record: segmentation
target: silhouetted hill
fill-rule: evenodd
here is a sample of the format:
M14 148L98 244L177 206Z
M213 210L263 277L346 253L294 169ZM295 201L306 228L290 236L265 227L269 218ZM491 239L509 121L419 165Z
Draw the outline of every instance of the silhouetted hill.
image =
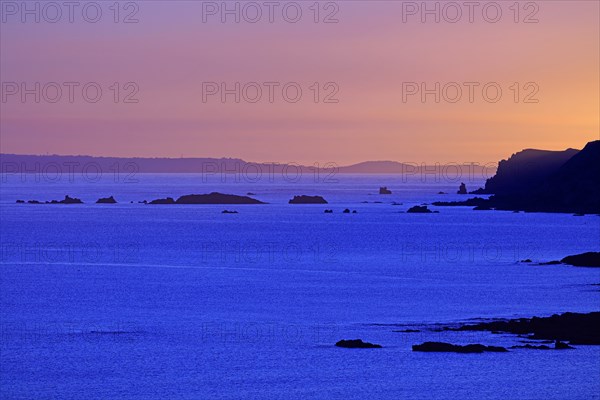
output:
M529 188L542 180L547 178L555 172L579 151L575 149L569 149L562 151L552 151L527 149L512 155L509 159L500 161L496 175L486 181L485 189L472 192L475 194L510 194L519 193Z
M26 173L31 172L38 173L47 169L51 172L59 168L64 173L80 173L84 171L93 174L99 170L105 173L121 172L126 173L206 173L223 170L228 171L235 171L247 162L240 159L232 158L127 158L109 157L75 156L53 155L30 155L0 154L2 167L1 171L5 173L22 172Z
M305 166L295 163L255 163L236 158L128 158L54 155L32 155L0 154L1 171L8 174L23 173L40 173L46 171L53 172L58 169L64 173L81 173L85 171L90 174L94 174L99 171L106 173L193 173L216 174L248 174L248 176L282 174L289 176L296 176L301 171L303 175L309 176L315 173L315 166ZM459 174L466 179L470 177L479 178L494 172L492 168L476 165L443 165L427 166L422 164L406 163L391 161L369 161L347 166L340 166L333 163L328 163L318 167L323 174L331 173L330 178L337 174L388 174L417 175L424 171L430 175L437 173L440 176L455 176Z
M590 213L600 213L600 141L595 141L587 144L584 149L577 153L559 168L544 179L542 179L528 191L526 189L523 196L514 196L505 200L500 194L495 201L522 204L525 210L567 212Z
M438 202L433 205L446 206L455 205L492 207L501 210L516 210L538 212L600 213L600 141L595 141L587 144L584 149L576 153L566 161L558 165L562 159L572 153L571 149L564 152L545 152L528 150L517 154L501 164L497 177L490 179L495 194L489 200L481 199L471 199L464 202L444 203ZM537 160L540 162L532 164L532 171L525 171L511 181L506 171L515 156L519 161L514 164L524 168L528 165L526 161Z

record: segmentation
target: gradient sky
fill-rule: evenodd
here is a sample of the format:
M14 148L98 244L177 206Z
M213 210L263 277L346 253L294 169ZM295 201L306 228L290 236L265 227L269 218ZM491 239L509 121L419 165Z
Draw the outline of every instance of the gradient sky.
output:
M104 88L103 100L93 105L82 100L76 91L75 103L22 102L12 95L1 105L1 149L2 153L104 155L108 156L237 157L252 161L352 163L367 160L392 160L412 162L494 162L524 148L560 149L583 146L587 141L599 139L600 1L539 1L538 24L515 23L510 1L502 1L503 18L496 24L485 22L480 11L475 12L475 23L469 23L467 14L457 23L420 22L418 14L403 22L403 1L339 1L338 24L315 24L308 9L313 2L301 2L305 14L299 24L286 23L277 12L274 23L221 23L216 16L203 23L202 2L182 1L138 1L137 24L114 24L105 1L103 19L97 24L86 23L76 11L76 23L22 23L13 15L1 24L1 82L97 82ZM277 95L275 102L241 103L202 102L202 81L228 82L298 82L305 91L300 103L288 104ZM483 100L479 89L473 104L466 99L454 104L443 101L436 105L431 96L425 105L416 96L402 102L402 82L482 82L497 82L504 90L502 101L492 104ZM308 87L315 82L335 82L339 87L338 104L314 103ZM139 84L138 104L113 103L108 88L113 82ZM538 104L514 103L510 85L534 82L539 86ZM522 10L521 20L532 10Z

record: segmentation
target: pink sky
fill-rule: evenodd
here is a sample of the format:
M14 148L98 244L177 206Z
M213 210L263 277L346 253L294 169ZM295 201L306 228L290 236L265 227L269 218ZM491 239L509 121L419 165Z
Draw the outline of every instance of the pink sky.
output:
M1 151L5 153L191 157L238 157L253 161L333 162L343 164L367 160L392 160L416 162L494 162L526 147L557 149L583 146L587 141L599 139L600 2L592 1L538 1L537 23L514 23L511 2L500 2L504 14L497 24L484 21L481 10L475 12L475 23L469 23L467 14L457 23L421 21L418 14L403 22L403 8L410 2L339 1L338 24L313 23L312 2L300 2L304 13L300 22L291 25L276 12L276 22L222 23L213 15L203 24L202 2L154 1L138 3L137 24L114 23L107 3L103 3L103 18L96 24L86 23L76 11L74 24L64 20L54 23L21 23L18 16L3 14L0 37L2 82L33 83L96 82L103 88L103 100L93 104L83 100L78 90L73 104L65 96L58 103L34 102L31 96L22 102L19 95L9 96L1 104ZM205 104L202 100L202 82L242 82L297 82L303 89L303 99L294 105L283 100L277 91L275 101L223 103L214 96ZM424 104L417 95L403 102L402 89L405 82L425 82L430 86L452 82L496 82L503 90L503 98L495 105L484 100L479 89L472 104L464 92L462 101L434 103L432 94ZM113 103L109 87L115 82L136 82L138 104ZM338 104L314 103L311 84L333 82L339 87ZM526 82L536 83L538 104L523 103ZM515 104L510 86L520 83L519 102ZM521 10L519 17L522 21L534 8ZM333 9L321 10L321 19Z

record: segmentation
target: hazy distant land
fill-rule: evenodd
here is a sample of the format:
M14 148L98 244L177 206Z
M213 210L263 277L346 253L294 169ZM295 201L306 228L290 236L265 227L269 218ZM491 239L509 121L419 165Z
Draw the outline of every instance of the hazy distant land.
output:
M440 163L432 165L421 163L386 161L368 161L346 166L341 166L334 162L330 162L311 165L303 165L293 162L251 162L236 158L132 158L59 155L32 155L10 154L0 154L1 173L34 173L39 172L52 165L60 167L64 171L79 173L93 164L96 168L105 171L129 173L192 173L215 174L235 174L246 173L250 175L260 172L264 174L279 174L283 173L294 174L300 170L308 175L317 171L322 173L339 174L404 174L408 175L424 173L431 174L444 174L452 177L461 176L466 178L470 176L479 177L490 177L496 170L497 165L493 163L483 165L473 162Z

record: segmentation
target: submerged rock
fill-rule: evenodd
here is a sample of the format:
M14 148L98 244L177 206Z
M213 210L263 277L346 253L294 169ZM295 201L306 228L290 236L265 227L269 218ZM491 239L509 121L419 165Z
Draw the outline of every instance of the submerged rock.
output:
M467 353L499 352L506 352L508 351L505 347L491 346L487 346L480 344L458 345L454 345L449 343L439 342L426 342L419 345L413 345L412 348L413 351L427 352L444 352Z
M222 211L222 214L238 214L238 211L233 211L226 210Z
M352 340L341 340L336 343L335 346L345 348L382 348L382 346L378 344L373 344L368 342L364 342L360 339L356 339Z

